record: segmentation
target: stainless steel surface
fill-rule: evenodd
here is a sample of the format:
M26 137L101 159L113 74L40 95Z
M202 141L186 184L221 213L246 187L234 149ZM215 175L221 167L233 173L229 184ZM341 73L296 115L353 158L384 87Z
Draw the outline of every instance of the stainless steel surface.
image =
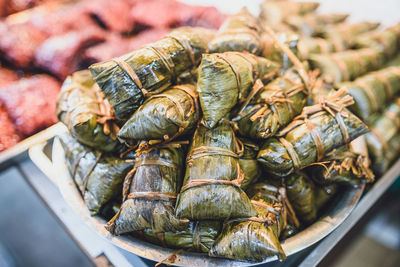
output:
M300 266L304 267L309 266L315 266L322 261L325 256L332 250L339 240L341 240L361 218L375 203L399 176L400 172L400 160L398 160L373 186L370 191L365 194L355 209L346 220L346 223L341 225L333 232L322 241L303 261Z
M145 258L157 261L163 260L177 250L168 249L157 246L132 237L122 236L113 236L107 232L104 228L105 221L99 217L91 217L82 198L71 177L65 164L64 152L59 142L56 140L53 145L52 162L43 154L43 145L38 145L31 148L30 155L35 164L48 175L54 176L51 179L57 184L65 200L81 218L85 222L101 236L116 245L130 252ZM359 200L364 189L363 186L359 188L350 188L345 191L340 199L335 204L329 212L318 221L300 233L282 243L283 248L287 255L291 255L304 249L319 241L340 225L351 212ZM242 266L257 265L245 262L233 261L224 259L210 258L203 254L183 252L179 256L174 264L184 266ZM276 258L269 258L264 263L276 260Z

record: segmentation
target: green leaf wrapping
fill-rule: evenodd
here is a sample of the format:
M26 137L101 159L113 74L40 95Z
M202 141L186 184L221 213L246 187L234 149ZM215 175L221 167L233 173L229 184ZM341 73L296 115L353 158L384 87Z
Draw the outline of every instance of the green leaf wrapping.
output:
M290 68L293 64L289 57L284 53L279 45L277 45L275 39L265 32L262 36L264 47L262 52L262 56L272 61L279 63L281 66L281 71L284 71ZM299 56L298 44L299 40L299 36L296 34L284 32L278 35L279 42L285 45L297 56Z
M386 103L390 102L394 96L398 94L400 90L400 67L396 67L388 67L375 72L372 72L358 78L350 83L344 83L338 86L348 88L349 94L353 96L355 103L349 107L351 111L365 121L370 119L371 115L383 109Z
M259 148L254 142L249 139L241 138L241 142L243 143L244 147L243 155L240 156L239 160L239 164L244 174L244 178L242 183L240 187L244 190L252 183L261 177L262 173L262 168L257 160L257 156Z
M146 241L163 246L169 248L175 248L179 249L182 248L188 251L197 252L208 253L208 252L214 243L218 235L221 233L222 223L218 221L193 221L195 222L190 222L186 228L180 231L174 232L167 232L155 234L151 229L147 229L143 231L143 236Z
M316 184L315 189L315 195L314 200L315 198L315 205L316 207L319 212L323 211L322 209L328 202L334 198L339 189L339 185L337 184L332 184L328 185L322 186Z
M240 185L243 179L243 173L239 164L239 156L236 154L239 150L237 141L231 126L226 123L220 123L216 128L210 129L200 125L195 132L187 158L187 163L186 172L182 188L177 200L176 211L177 218L186 218L192 220L223 220L233 218L238 218L255 216L256 212L246 194L240 189Z
M67 126L72 136L76 138L80 142L86 145L103 151L110 152L115 150L119 147L119 142L108 135L104 133L104 125L96 121L102 117L94 112L102 113L101 103L98 101L104 102L100 92L93 78L88 70L84 70L76 72L67 78L62 86L60 94L57 103L57 115L59 120Z
M384 51L384 53L387 59L391 59L400 49L400 23L398 24L387 28L382 31L377 31L366 33L358 38L356 42L356 47L361 48L376 47Z
M172 87L161 94L150 97L130 118L124 125L119 132L118 137L125 140L163 140L177 137L182 134L186 134L193 129L199 119L200 113L198 101L198 97L195 86L190 84L185 84Z
M228 51L234 51L241 52L246 51L258 55L261 53L262 49L261 34L262 30L258 18L254 16L245 8L237 13L228 17L220 28L215 37L210 43L209 47L210 53L222 53Z
M297 71L293 67L282 75L263 87L250 102L243 111L238 114L233 120L237 122L240 133L245 136L258 139L264 139L275 135L280 128L286 126L296 116L300 114L306 102L306 96L304 83Z
M373 48L365 48L363 49L351 50L325 55L321 55L315 54L310 56L309 61L313 69L320 69L322 77L328 82L337 83L353 80L358 77L366 73L381 68L384 62L384 54L381 50Z
M181 186L184 154L182 148L175 148L171 147L167 147L155 148L146 153L142 153L136 160L135 167L125 179L123 191L123 203L119 212L105 227L112 233L117 235L134 231L138 231L146 229L151 229L155 233L172 231L173 232L184 229L189 221L177 219L174 214L174 207L177 194Z
M368 130L367 126L358 118L352 114L345 111L338 113L334 116L325 111L321 111L314 114L307 119L307 123L302 120L293 122L284 129L284 135L280 138L273 137L266 140L258 155L258 159L264 167L265 171L278 176L286 176L313 163L322 160L325 154L332 150L352 141L359 136L365 134Z
M396 98L396 99L393 103L389 105L387 109L372 122L370 126L371 132L366 135L366 140L368 148L369 154L373 163L373 168L377 175L381 175L385 171L389 164L380 165L379 163L383 161L386 157L387 152L393 149L391 145L395 145L397 143L391 144L391 139L398 135L400 128L400 98Z
M127 119L144 102L145 98L153 94L162 92L171 85L175 83L177 76L196 67L203 53L207 51L209 42L213 37L214 33L212 31L202 28L183 27L175 30L159 41L140 49L115 59L95 64L89 67L96 81L114 109L117 119Z
M268 25L273 26L277 25L281 23L290 16L295 15L304 15L308 13L312 12L319 7L319 3L313 2L302 2L280 1L264 1L260 6L261 11L260 16L263 22Z
M357 41L357 37L362 34L366 33L375 29L379 26L379 23L363 21L364 22L352 23L343 23L326 27L325 28L324 32L320 34L323 38L338 41L345 43L345 47L349 48L355 45Z
M384 174L386 170L388 170L391 164L397 159L398 159L398 155L400 154L400 134L396 134L393 138L392 137L388 143L389 148L383 155L379 155L379 156L375 158L372 164L372 169L377 176L380 176Z
M85 202L92 216L98 214L105 205L115 198L121 195L123 181L125 176L129 170L134 164L134 160L125 160L93 150L80 144L68 134L59 135L59 139L64 149L67 166L74 180L82 194Z
M316 184L325 185L335 183L350 186L357 187L365 182L370 183L374 181L374 175L370 168L371 162L368 155L368 150L365 136L361 136L349 144L334 150L324 157L324 165L318 165L310 166L307 170L310 176Z
M317 218L317 209L315 203L315 186L311 179L302 173L295 173L285 178L287 194L289 200L292 205L297 217L305 224L308 225L315 221Z
M264 183L257 183L249 188L250 195L258 214L258 218L254 218L255 220L244 220L244 222L229 222L225 225L221 234L215 242L213 246L209 251L209 255L215 257L222 257L237 260L243 260L256 262L260 262L276 255L279 259L284 260L286 256L280 244L279 239L280 232L284 225L284 208L279 195L278 188ZM277 204L281 206L280 210L278 209L276 213L272 215L273 220L269 224L262 222L262 220L271 215L266 206L274 207ZM260 222L256 221L259 218Z
M325 39L317 37L312 38L310 37L306 37L302 36L299 40L298 45L297 44L298 49L299 57L304 60L309 59L312 54L325 54L344 51L347 48L345 42L343 41L331 39Z
M227 52L220 54L204 54L199 69L197 89L199 96L200 102L204 117L203 122L206 127L212 128L238 103L244 101L249 93L252 86L256 79L262 77L267 74L278 69L276 64L268 60L248 53L232 52Z
M338 14L334 13L330 14L325 14L311 13L304 16L295 16L297 15L290 16L285 19L285 23L289 25L293 30L303 36L310 36L308 37L314 36L323 32L325 27L329 24L336 24L342 22L347 19L348 15L346 14Z

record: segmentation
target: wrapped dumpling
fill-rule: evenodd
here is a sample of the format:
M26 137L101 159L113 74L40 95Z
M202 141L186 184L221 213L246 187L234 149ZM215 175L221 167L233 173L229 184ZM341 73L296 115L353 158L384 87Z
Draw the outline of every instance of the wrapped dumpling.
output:
M136 158L135 165L126 177L124 182L123 195L123 202L119 212L108 223L106 227L111 233L118 235L129 232L150 229L155 233L166 232L174 232L185 229L189 220L181 220L175 217L174 209L176 198L182 183L182 174L184 159L183 149L179 146L175 146L170 143L153 148L149 151L143 152Z
M89 68L97 83L115 111L115 114L118 119L127 119L144 101L149 96L160 93L176 82L178 76L187 71L196 68L203 53L207 51L209 41L214 37L214 32L203 28L182 27L173 31L164 38L157 42L153 43L133 52L111 60L91 65Z
M88 70L83 70L74 73L65 80L60 93L57 103L57 115L60 121L64 123L68 128L72 136L82 143L93 148L108 152L116 150L120 144L117 138L119 127L115 120L113 111Z
M176 210L176 214L178 218L194 220L223 220L232 218L251 217L257 214L249 199L240 187L244 178L244 174L240 166L238 153L241 153L243 148L238 143L231 126L227 123L220 123L217 127L210 129L200 125L195 132L188 154L185 178L177 201Z
M208 54L203 55L202 61L199 67L197 90L199 94L200 102L204 117L202 123L209 128L213 128L237 103L244 102L246 98L249 94L253 85L257 79L262 77L267 74L278 70L278 65L264 58L255 56L249 53L231 52Z
M64 148L67 166L84 199L87 206L91 214L95 215L99 213L105 205L118 198L121 194L123 185L124 177L134 165L134 160L130 159L121 159L112 155L100 152L84 146L78 142L68 134L58 136L62 146Z
M197 92L195 86L190 84L183 84L174 86L160 94L150 97L130 118L121 129L118 135L119 138L127 141L152 140L162 140L169 141L181 135L187 134L195 127L200 115Z

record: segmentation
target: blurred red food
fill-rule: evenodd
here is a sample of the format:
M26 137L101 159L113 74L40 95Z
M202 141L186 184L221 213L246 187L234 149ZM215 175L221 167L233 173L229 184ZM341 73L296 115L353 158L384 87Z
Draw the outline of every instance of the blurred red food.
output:
M134 5L131 11L131 15L134 21L140 24L155 28L168 28L176 26L181 24L179 16L182 10L186 10L187 6L186 4L172 0L148 0L146 1L140 1Z
M60 86L57 80L48 75L40 74L42 75L35 75L28 78L23 78L18 81L13 82L1 88L0 89L0 103L8 113L10 118L14 124L17 131L23 135L28 136L57 122L57 119L55 114L56 102Z
M131 38L123 37L119 35L115 34L109 34L107 37L105 42L96 45L89 48L85 51L83 56L84 60L90 64L107 60L112 58L117 57L129 52L129 43Z
M0 88L5 86L10 83L15 81L18 80L18 75L14 71L4 68L0 68Z
M132 6L132 2L125 0L87 0L82 2L81 7L82 11L89 14L94 17L110 31L121 32L131 32L134 27L134 21L129 11Z
M0 152L11 147L16 144L21 138L17 133L7 113L4 109L0 107Z
M35 54L35 65L46 70L62 79L66 78L68 75L77 70L82 59L81 55L85 49L89 47L105 40L106 33L102 29L95 27L89 27L79 31L72 31L62 35L54 36L46 40L37 50Z
M0 23L0 50L4 57L13 64L19 67L23 68L27 68L31 65L35 53L40 44L46 40L47 36L44 32L35 28L27 27L23 24L13 24L9 25L4 23Z
M135 36L131 38L129 45L129 51L133 51L138 49L147 44L155 42L163 38L166 34L170 32L170 29L164 28L156 28L158 29L153 29L145 31L142 32Z
M107 40L105 42L89 48L86 50L83 56L84 60L90 64L105 61L117 57L121 56L125 54L133 51L149 43L157 41L166 35L170 30L168 29L153 29L144 31L133 37L122 37L119 35L112 34L107 36Z

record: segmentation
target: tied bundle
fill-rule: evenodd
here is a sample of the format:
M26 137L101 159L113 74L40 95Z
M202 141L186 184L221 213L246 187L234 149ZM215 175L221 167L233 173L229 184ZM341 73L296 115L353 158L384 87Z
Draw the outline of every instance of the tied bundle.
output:
M143 104L146 98L156 94L160 93L176 82L178 76L197 67L202 54L207 51L209 41L213 38L214 34L212 31L201 28L192 28L188 27L175 30L159 41L133 52L111 60L95 64L89 67L89 68L97 83L115 111L115 114L118 119L126 119Z
M305 107L302 113L291 123L278 134L279 138L274 137L265 142L258 155L258 159L262 164L267 172L280 176L285 176L312 164L322 160L326 153L345 144L349 143L360 135L365 134L368 130L367 126L359 119L343 109L353 103L352 97L348 95L346 90L342 89L329 97L322 97L319 104L312 106Z
M119 126L114 116L114 112L107 100L99 89L88 70L84 70L75 73L67 78L62 87L57 103L57 116L68 128L72 136L76 138L84 144L94 148L98 148L106 152L110 152L118 148L120 142L116 141L119 130Z

